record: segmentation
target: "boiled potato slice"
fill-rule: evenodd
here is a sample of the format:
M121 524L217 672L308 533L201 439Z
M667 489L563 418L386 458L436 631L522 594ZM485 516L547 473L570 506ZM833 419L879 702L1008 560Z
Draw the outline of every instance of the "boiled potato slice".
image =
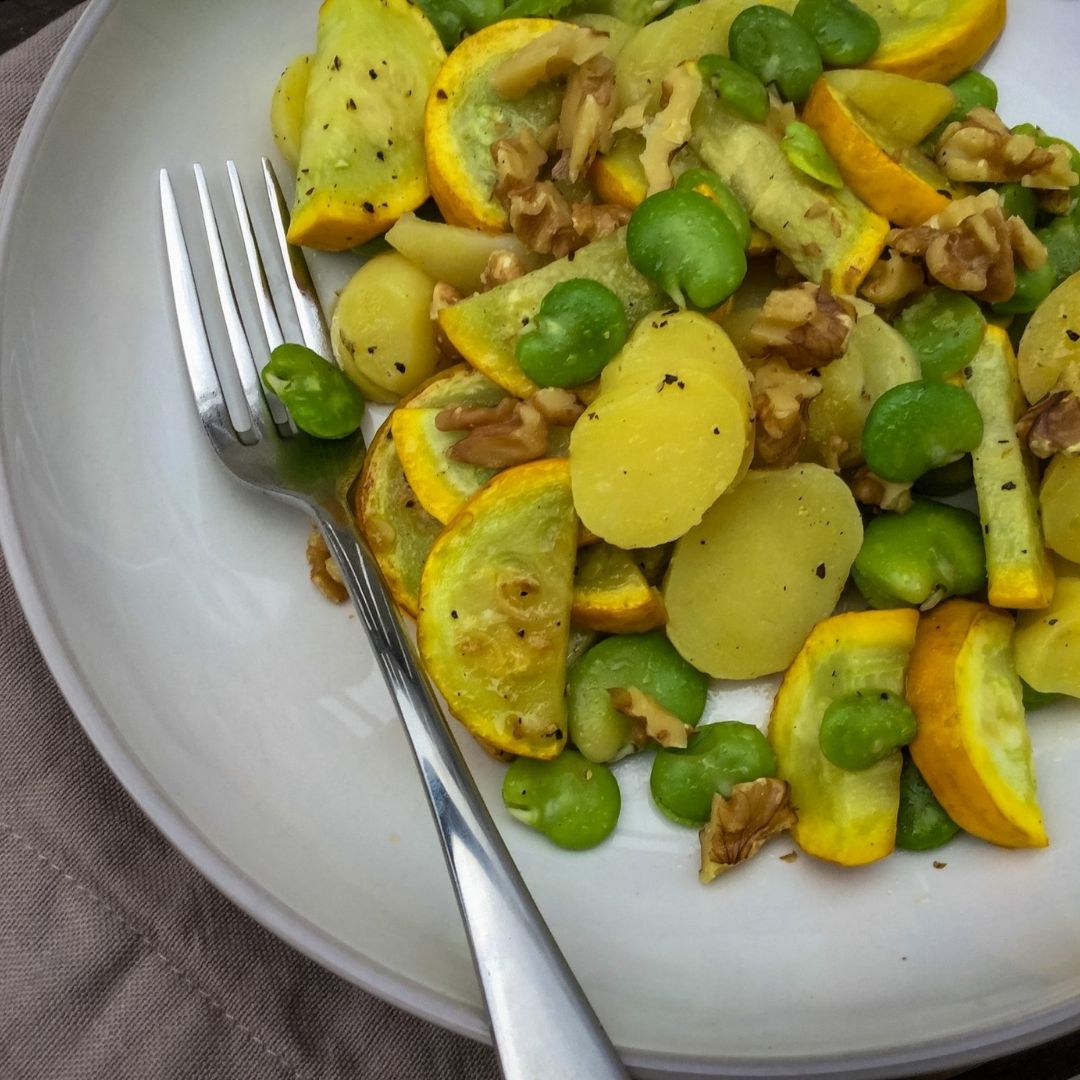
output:
M1019 377L1027 401L1033 405L1060 384L1080 392L1080 270L1056 287L1037 309L1026 326L1019 347Z
M527 270L537 269L543 262L543 258L527 249L511 234L495 234L423 219L410 213L402 215L385 236L388 243L437 282L447 282L464 295L481 291L481 274L495 251L506 251L515 255Z
M440 358L430 308L435 281L399 253L389 252L377 256L366 263L353 275L339 296L331 324L332 346L339 365L369 400L382 403L392 402L414 389L434 373Z
M305 100L312 57L308 54L300 54L289 63L282 73L273 93L270 112L271 129L277 148L290 167L295 169L299 158Z
M710 505L737 477L746 451L748 425L744 401L734 396L715 373L705 374L672 358L672 379L639 389L620 389L597 397L573 428L570 446L570 462L575 507L585 527L596 536L622 548L653 546L678 538L699 521Z
M1047 693L1062 693L1080 698L1080 566L1056 558L1057 583L1052 603L1045 610L1018 612L1015 640L1017 673L1035 689Z
M384 232L401 214L423 204L429 193L422 138L424 101L446 54L435 31L413 0L326 0L319 9L317 41L305 98L294 207L288 236L291 242L328 250L345 250Z
M500 750L537 758L554 758L566 743L565 685L577 531L566 461L549 459L504 470L474 497L435 543L425 565L421 585L418 640L425 667L453 713L473 734Z
M1036 794L1036 783L1019 681L1013 659L1013 620L1011 615L968 600L952 599L931 610L920 622L907 677L906 696L918 720L918 733L910 748L913 760L943 808L958 825L986 841L1008 847L1043 847L1048 843Z
M844 865L861 865L886 857L894 849L902 758L898 750L868 769L856 772L839 769L824 756L819 746L819 732L825 711L833 701L860 690L882 690L903 694L905 674L918 623L918 612L911 609L844 613L824 620L814 628L786 674L777 694L767 732L777 756L778 775L789 783L799 822L792 829L793 837L808 854Z
M1043 477L1039 495L1044 535L1048 546L1060 556L1075 563L1080 562L1080 457L1072 457L1058 454L1051 462Z
M648 583L634 553L601 543L580 550L575 576L572 612L572 622L575 627L615 634L644 632L663 625L667 618L660 593Z
M813 626L834 609L863 540L862 520L849 488L838 476L821 466L808 464L775 471L750 471L738 486L718 499L699 524L677 542L663 590L668 613L668 635L678 650L691 664L717 678L750 679L782 670L789 665Z

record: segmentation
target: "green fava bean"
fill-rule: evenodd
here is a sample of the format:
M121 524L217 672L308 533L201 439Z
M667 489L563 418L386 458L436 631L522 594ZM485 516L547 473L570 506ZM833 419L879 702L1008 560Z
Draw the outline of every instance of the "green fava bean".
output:
M1009 300L997 302L991 305L991 310L997 314L1032 314L1053 290L1058 281L1054 265L1048 260L1041 266L1034 270L1021 266L1016 269L1016 282L1014 294Z
M885 392L873 405L864 426L863 449L865 460L871 471L884 480L900 483L912 483L929 470L944 465L959 455L974 450L981 442L983 427L982 417L975 402L965 390L947 383L920 381L898 385Z
M1039 147L1048 148L1056 144L1063 145L1068 149L1070 156L1070 166L1073 171L1080 174L1080 151L1071 143L1064 139L1049 134L1040 127L1029 123L1024 123L1011 128L1013 134L1023 134L1032 136Z
M628 323L623 303L611 289L593 279L577 278L557 283L545 295L529 329L519 336L516 347L517 359L524 373L540 386L572 387L593 380L624 344L628 333Z
M523 823L539 831L560 847L575 850L591 848L603 841L615 828L621 808L621 796L615 776L605 765L590 762L577 752L567 749L553 760L543 761L520 757L509 765L502 787L503 801L510 814Z
M847 771L863 771L912 741L918 731L914 713L901 696L888 691L869 689L850 694L833 701L826 710L819 731L819 743L822 753L832 764Z
M754 74L730 58L711 53L698 59L698 68L703 78L710 84L725 107L737 116L761 124L767 118L769 110L768 94L764 83Z
M734 785L776 775L776 757L765 736L753 725L729 721L703 726L690 739L686 749L662 749L655 756L650 779L650 788L655 802L666 815L680 824L698 826L709 820L713 794L728 798Z
M664 289L680 307L690 306L700 310L714 309L737 289L745 277L747 266L745 253L735 229L724 210L708 198L690 190L673 188L649 196L634 210L627 227L626 243L629 260L638 271Z
M839 189L843 187L843 180L836 164L816 131L808 125L800 121L793 121L786 126L785 133L780 142L781 148L790 163L797 169L814 179L832 188Z
M962 369L977 352L985 333L986 321L978 304L970 297L943 287L935 287L905 308L893 324L913 348L919 361L923 379L944 379Z
M905 850L922 851L934 849L948 842L959 832L959 828L941 806L911 758L906 754L900 777L900 794L895 842L897 847Z
M1052 704L1062 699L1064 695L1060 693L1038 691L1021 678L1022 700L1025 711L1034 711Z
M567 683L567 712L569 739L585 757L596 762L612 761L632 751L634 747L630 720L612 707L608 689L636 687L657 701L687 725L696 725L704 710L709 680L683 659L661 630L640 634L617 635L601 640L570 666Z
M871 606L882 609L935 603L952 595L966 595L980 590L986 583L985 549L979 519L967 510L918 498L905 514L883 514L866 525L862 546L852 568L853 581Z
M1047 249L1048 255L1047 263L1053 267L1056 282L1059 283L1080 269L1080 202L1077 202L1069 215L1060 217L1037 232L1037 236Z
M351 434L359 428L364 413L364 400L359 391L339 368L307 347L297 344L282 344L272 351L270 361L262 368L261 376L264 386L279 398L289 411L297 427L308 434L322 439L339 439Z
M917 494L939 497L952 496L971 489L974 483L972 455L966 454L954 461L926 473L914 482L913 491Z
M1021 218L1029 228L1034 228L1038 210L1038 203L1034 189L1024 186L1017 182L1001 184L997 189L1002 205L1004 214L1006 218L1014 216Z
M814 37L788 14L776 8L764 5L753 5L743 10L732 22L728 37L729 54L736 62L753 73L765 84L775 84L784 99L799 104L806 99L814 83L823 71L821 55Z
M800 0L793 12L793 18L809 32L816 42L824 62L835 67L857 66L868 60L879 47L881 32L876 20L849 0Z
M711 200L724 211L733 227L744 250L749 245L751 237L751 221L748 213L742 203L727 184L714 171L704 168L692 168L680 175L675 185L677 189L690 190Z
M949 124L964 119L971 110L977 107L996 109L998 102L998 89L992 79L980 72L968 70L948 84L954 95L955 103L949 113L927 137L922 147L932 154L940 137Z

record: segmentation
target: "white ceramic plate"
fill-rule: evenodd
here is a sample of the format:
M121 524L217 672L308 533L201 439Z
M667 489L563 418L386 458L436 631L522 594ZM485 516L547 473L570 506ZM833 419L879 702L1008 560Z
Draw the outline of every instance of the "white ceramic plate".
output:
M312 42L317 4L292 1L99 0L69 43L34 111L9 178L0 235L0 434L3 443L3 545L33 627L67 699L118 776L180 850L255 917L324 964L408 1009L473 1036L483 1035L472 970L433 830L406 747L355 619L320 600L306 580L303 520L235 484L214 460L195 419L183 377L166 288L156 197L157 170L203 160L220 188L225 157L236 157L247 177L270 146L266 106L279 69ZM1058 707L1032 719L1037 765L1053 847L1039 853L1008 853L965 839L938 854L899 854L874 867L850 873L809 860L779 861L792 845L777 841L751 864L709 888L698 886L696 835L665 822L649 805L644 761L619 766L626 811L613 840L588 855L561 853L499 812L500 768L471 747L465 748L529 885L599 1013L630 1062L650 1074L730 1076L892 1075L989 1056L1047 1037L1080 1019L1080 737L1077 710ZM1077 139L1079 11L1075 0L1023 0L990 62L1009 121L1032 120ZM717 697L712 715L762 720L768 710L768 686Z

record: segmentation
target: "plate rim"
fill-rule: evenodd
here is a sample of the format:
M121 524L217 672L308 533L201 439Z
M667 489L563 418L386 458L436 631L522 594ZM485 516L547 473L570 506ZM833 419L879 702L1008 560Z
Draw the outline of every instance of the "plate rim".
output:
M41 655L80 726L115 778L167 840L200 874L254 920L290 946L338 976L414 1016L488 1045L492 1039L483 1014L355 952L312 924L231 863L161 790L149 769L128 748L96 700L74 660L37 581L22 537L5 458L0 444L0 542L17 597ZM760 1078L830 1076L877 1078L971 1065L1029 1049L1080 1027L1080 996L1073 1001L1037 1011L1008 1025L907 1047L884 1048L876 1051L772 1059L731 1059L634 1051L623 1055L629 1066L658 1074ZM38 147L45 138L50 119L62 101L69 78L119 0L90 0L53 62L25 120L0 189L0 293L9 272L9 247L18 205L32 175ZM0 327L0 368L6 361Z

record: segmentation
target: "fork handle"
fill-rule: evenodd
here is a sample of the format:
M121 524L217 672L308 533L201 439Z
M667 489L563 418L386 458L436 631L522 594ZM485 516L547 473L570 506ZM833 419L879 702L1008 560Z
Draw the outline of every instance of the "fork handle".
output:
M346 586L366 630L410 742L428 796L470 945L504 1080L628 1080L626 1071L538 910L496 828L447 723L369 548L349 529L322 512L316 516L329 549L338 562Z

